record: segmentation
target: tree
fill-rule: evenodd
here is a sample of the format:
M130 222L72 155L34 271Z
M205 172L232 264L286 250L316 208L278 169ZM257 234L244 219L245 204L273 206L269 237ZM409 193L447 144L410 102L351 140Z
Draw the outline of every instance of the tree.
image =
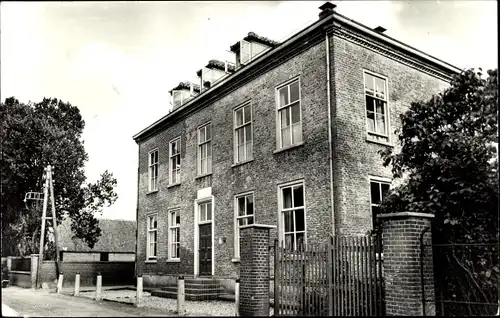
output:
M388 213L402 211L424 212L433 214L433 243L487 243L497 240L498 190L498 125L497 117L498 105L498 84L497 69L487 71L488 76L484 78L480 68L478 72L469 69L453 77L450 87L425 102L414 102L406 113L400 116L402 127L396 132L401 149L398 153L390 149L380 151L386 167L391 164L394 179L400 179L402 183L390 191L381 205L382 212ZM443 265L446 260L452 259L465 274L463 279L467 281L467 288L451 276L459 277L457 272L441 272L445 276L450 274L447 288L456 296L472 294L472 285L476 289L476 301L495 301L496 292L486 295L483 290L496 291L496 276L498 272L498 257L492 257L492 250L478 245L460 248L455 247L444 253L434 253L435 258L440 257ZM465 314L471 314L474 310L470 310Z
M1 139L1 161L2 255L13 255L38 253L41 221L41 209L34 207L26 206L23 200L28 191L42 192L43 180L42 181L43 169L49 164L54 167L54 191L58 223L66 216L72 220L71 225L75 237L82 239L89 247L93 247L100 235L96 213L101 213L104 206L113 204L117 198L114 188L117 183L111 172L105 171L98 182L85 184L84 166L88 158L81 137L85 124L77 107L54 98L44 98L41 102L33 104L22 104L12 96L0 104L0 115L2 126L0 133Z

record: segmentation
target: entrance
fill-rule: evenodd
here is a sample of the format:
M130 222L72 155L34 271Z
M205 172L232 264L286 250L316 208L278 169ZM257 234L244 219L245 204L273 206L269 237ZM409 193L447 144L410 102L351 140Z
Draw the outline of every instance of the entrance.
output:
M212 220L212 201L199 203L198 207L199 217L198 221L199 233L198 251L199 269L199 276L212 276L212 255L213 245Z

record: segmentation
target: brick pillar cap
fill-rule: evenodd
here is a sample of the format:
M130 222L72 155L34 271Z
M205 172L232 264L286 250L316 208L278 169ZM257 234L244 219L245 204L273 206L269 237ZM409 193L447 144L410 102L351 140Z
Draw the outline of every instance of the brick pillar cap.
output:
M276 225L272 225L258 224L250 224L248 225L240 226L240 229L251 228L253 227L258 228L265 228L272 229L277 227Z
M29 255L32 257L36 256L37 257L40 255L38 254L33 254Z
M377 218L389 218L404 217L408 217L427 218L434 218L434 215L429 213L409 212L398 212L394 213L386 213L378 215Z

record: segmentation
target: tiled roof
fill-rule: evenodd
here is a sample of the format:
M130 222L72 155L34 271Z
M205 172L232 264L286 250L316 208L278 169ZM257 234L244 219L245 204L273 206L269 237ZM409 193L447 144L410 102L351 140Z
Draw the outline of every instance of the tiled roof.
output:
M58 226L59 234L58 238L61 251L86 252L120 252L135 253L136 232L136 221L124 220L100 219L99 222L99 226L101 230L101 235L94 247L91 250L86 243L77 238L73 238L73 233L71 230L71 220L67 218Z

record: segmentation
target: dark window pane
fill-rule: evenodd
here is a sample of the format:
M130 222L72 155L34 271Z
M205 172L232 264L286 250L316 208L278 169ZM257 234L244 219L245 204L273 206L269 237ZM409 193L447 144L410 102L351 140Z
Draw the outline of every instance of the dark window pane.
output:
M376 109L375 110L377 114L382 114L382 116L385 112L385 102L377 99L375 101L375 105Z
M292 232L293 230L293 212L291 211L287 212L284 212L284 226L285 232Z
M279 105L280 107L288 104L289 103L288 92L288 86L285 86L279 90Z
M244 122L246 123L251 121L251 107L249 106L245 106L244 109Z
M206 126L206 138L207 140L211 139L211 124L210 124Z
M237 110L236 110L235 114L236 120L236 125L239 126L243 124L243 109L241 108Z
M365 74L365 90L369 90L374 91L374 83L373 76L368 74Z
M246 142L251 141L252 139L252 132L251 125L247 125L249 126L245 126Z
M305 219L304 210L300 209L295 211L295 231L304 231L305 229Z
M381 184L382 188L382 201L386 196L388 191L389 191L390 186L391 185L384 183Z
M240 219L239 220L239 224L240 226L247 225L247 220L246 218L242 218Z
M293 190L294 200L294 207L300 207L304 205L303 186L301 185L299 186L294 186Z
M377 182L370 182L371 201L372 204L379 204L380 202L380 192L379 183Z
M285 247L288 249L293 249L294 247L294 238L293 234L285 234Z
M180 217L178 214L176 217L176 225L180 225Z
M253 224L254 222L254 217L251 217L247 218L247 224Z
M297 245L297 249L300 250L301 250L301 246L302 248L304 244L304 233L297 233L296 235Z
M239 198L238 199L238 215L240 216L244 216L245 214L245 197L241 197Z
M283 208L291 208L292 206L292 188L290 187L286 188L285 187L282 191L283 195Z
M249 215L253 215L253 196L248 196L247 199L247 210L246 208L247 213L245 214Z
M291 121L292 123L296 123L300 121L300 103L296 103L295 105L294 103L292 107L291 105L291 110L292 116Z
M380 213L380 208L377 206L372 206L372 219L374 227L379 223L379 221L377 217Z
M298 100L299 100L299 81L296 81L290 85L290 102L294 102Z

